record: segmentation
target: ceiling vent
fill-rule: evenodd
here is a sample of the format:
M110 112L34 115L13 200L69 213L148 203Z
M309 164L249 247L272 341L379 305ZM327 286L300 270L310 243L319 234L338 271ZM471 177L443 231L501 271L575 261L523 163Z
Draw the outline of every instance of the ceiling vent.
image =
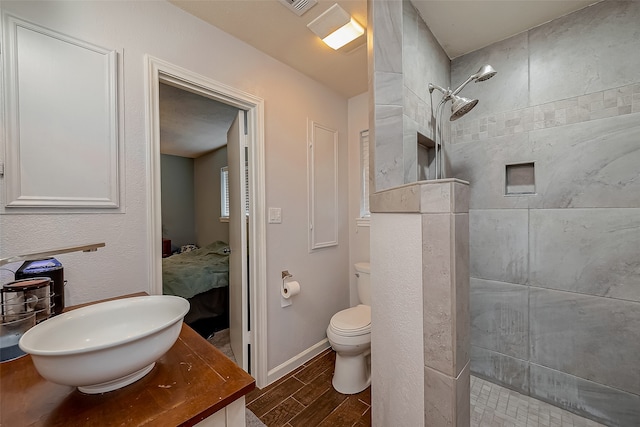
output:
M317 4L317 0L279 0L281 3L298 16L301 16L310 9Z

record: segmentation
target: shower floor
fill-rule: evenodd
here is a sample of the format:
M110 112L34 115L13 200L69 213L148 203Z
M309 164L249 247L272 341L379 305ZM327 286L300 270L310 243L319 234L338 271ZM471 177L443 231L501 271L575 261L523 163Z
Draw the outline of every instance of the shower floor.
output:
M471 376L471 427L563 427L567 426L578 427L598 427L603 425L533 398L473 376Z

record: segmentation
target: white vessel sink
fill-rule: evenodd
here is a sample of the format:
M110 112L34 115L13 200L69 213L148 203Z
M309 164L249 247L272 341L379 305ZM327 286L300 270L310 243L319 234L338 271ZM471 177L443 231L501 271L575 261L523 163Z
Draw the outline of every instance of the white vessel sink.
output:
M176 341L180 333L183 318L189 309L189 302L181 297L163 295L135 297L104 302L73 310L44 321L27 331L19 341L20 348L31 355L37 371L46 379L54 383L78 387L80 391L90 394L102 393L123 387L136 381L151 371L157 361Z

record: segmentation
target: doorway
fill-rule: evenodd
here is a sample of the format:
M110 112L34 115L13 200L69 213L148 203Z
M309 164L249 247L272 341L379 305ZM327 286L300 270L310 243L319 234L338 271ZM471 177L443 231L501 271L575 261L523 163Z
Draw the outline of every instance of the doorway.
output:
M150 185L148 201L149 211L149 272L150 280L149 289L151 294L162 294L162 237L159 108L159 88L161 83L211 99L241 110L240 116L247 122L242 126L246 147L241 150L246 153L247 181L250 188L248 214L244 229L248 240L252 243L249 247L241 245L248 257L244 261L247 273L245 277L247 286L239 286L242 293L242 331L238 336L241 342L242 350L246 355L243 359L243 368L253 375L259 388L266 384L266 250L264 168L264 100L153 57L147 56L145 61L147 98L146 107L148 152L149 156L148 178ZM239 253L244 252L236 248Z
M228 132L241 110L203 96L161 82L159 88L161 179L162 257L163 293L187 298L191 308L183 320L202 336L208 339L215 333L219 337L209 342L216 342L233 359L231 352L220 338L229 336L230 256L228 248L244 245L239 242L232 242L229 237L229 227L239 220L229 216L229 202L234 201L236 207L239 194L229 192L228 170L238 168L235 164L229 169L228 156ZM246 234L235 238L246 238Z

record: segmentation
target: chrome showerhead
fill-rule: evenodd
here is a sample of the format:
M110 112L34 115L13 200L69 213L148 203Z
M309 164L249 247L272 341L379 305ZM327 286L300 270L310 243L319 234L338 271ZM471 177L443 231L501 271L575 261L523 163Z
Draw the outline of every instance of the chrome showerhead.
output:
M452 100L453 100L451 109L452 113L449 121L454 121L462 117L477 105L478 101L477 99L470 99L462 97L456 95L452 95Z
M451 92L451 95L457 95L466 85L472 81L478 82L487 80L494 76L497 72L495 70L492 66L487 64L483 66L479 69L477 73L471 75L461 84L456 89Z
M491 65L488 64L481 67L476 74L472 75L474 76L476 82L479 82L487 80L494 76L497 72L495 70Z

